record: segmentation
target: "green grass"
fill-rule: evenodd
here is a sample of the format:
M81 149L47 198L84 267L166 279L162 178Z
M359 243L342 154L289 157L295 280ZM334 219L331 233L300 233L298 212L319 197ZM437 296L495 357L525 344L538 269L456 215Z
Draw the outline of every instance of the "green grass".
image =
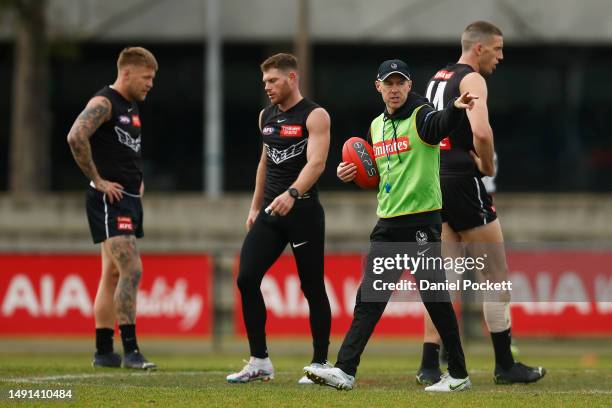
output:
M308 361L305 343L301 342L293 352L290 348L273 357L277 377L272 382L232 385L225 383L225 375L242 367L243 352L217 353L212 352L173 354L152 347L147 356L161 367L157 372L147 373L115 369L92 369L90 365L91 353L58 351L45 353L36 348L33 352L0 350L0 406L47 406L68 403L53 401L8 401L8 389L73 389L72 406L125 406L168 407L185 406L238 408L247 406L270 407L394 407L399 406L486 407L549 406L564 407L587 406L612 406L612 353L609 342L598 342L593 345L566 343L537 342L521 345L521 361L545 366L550 372L539 384L499 386L492 383L493 362L488 344L466 348L468 367L473 384L471 392L428 395L414 382L414 372L419 364L418 343L406 344L407 353L401 350L401 342L374 341L371 349L366 349L358 375L356 388L349 392L340 392L327 387L296 385L303 367ZM173 347L180 351L180 342Z

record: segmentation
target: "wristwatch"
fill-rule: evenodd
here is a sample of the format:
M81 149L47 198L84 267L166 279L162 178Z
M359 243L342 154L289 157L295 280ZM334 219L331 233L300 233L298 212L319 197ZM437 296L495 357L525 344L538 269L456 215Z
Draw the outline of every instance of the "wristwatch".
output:
M300 197L300 193L299 192L296 188L292 187L291 187L287 190L289 193L289 195L295 199L297 199Z

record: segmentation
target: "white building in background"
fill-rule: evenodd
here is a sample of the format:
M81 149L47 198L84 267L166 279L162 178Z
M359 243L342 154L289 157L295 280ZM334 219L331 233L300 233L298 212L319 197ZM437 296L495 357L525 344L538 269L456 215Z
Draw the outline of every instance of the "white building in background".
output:
M612 43L612 2L607 0L376 0L310 0L312 39L316 41L334 41L364 43L394 42L413 43L424 42L455 43L459 32L470 22L478 19L489 20L502 27L507 42L515 44L550 43ZM116 41L125 39L159 41L201 41L206 32L205 21L206 0L49 0L50 30L54 33L61 33L95 41ZM298 0L222 0L221 4L222 36L227 41L291 41L297 28ZM12 34L11 15L0 18L0 38L6 39Z

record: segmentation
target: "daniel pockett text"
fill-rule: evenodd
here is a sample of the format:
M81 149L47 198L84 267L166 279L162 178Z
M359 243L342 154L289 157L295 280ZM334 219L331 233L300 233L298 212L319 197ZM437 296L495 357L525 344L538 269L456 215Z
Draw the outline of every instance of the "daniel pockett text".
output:
M482 245L442 244L438 242L383 243L373 242L368 253L364 258L364 271L361 294L363 300L375 302L398 301L448 301L459 292L469 292L474 299L500 300L506 298L512 290L513 284L507 275L503 253L503 247L496 245Z

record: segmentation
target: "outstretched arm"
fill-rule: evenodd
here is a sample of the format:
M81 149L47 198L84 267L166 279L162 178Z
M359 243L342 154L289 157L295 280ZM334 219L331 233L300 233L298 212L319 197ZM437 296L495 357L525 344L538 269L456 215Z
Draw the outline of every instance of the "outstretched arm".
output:
M459 123L464 114L462 110L469 110L473 108L475 102L479 97L474 94L464 92L459 97L448 103L444 110L438 112L428 104L423 106L418 112L416 118L416 124L419 135L424 142L432 145L436 145L450 133Z

